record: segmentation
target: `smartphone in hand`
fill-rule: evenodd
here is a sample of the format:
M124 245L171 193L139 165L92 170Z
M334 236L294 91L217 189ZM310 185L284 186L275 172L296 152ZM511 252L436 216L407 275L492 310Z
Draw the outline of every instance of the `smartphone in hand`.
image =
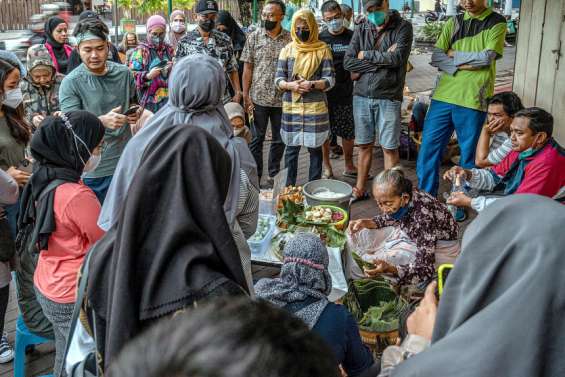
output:
M438 299L442 296L445 286L449 274L453 268L453 264L443 264L439 267L438 272L438 286L437 284L438 290Z
M139 110L140 106L138 105L132 105L129 109L125 111L122 115L129 116L134 114Z

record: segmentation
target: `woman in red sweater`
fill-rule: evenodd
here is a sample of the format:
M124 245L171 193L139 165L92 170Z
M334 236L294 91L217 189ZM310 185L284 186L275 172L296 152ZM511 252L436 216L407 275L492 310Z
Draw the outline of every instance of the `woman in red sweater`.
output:
M97 117L85 111L76 111L56 117L47 117L32 138L30 146L32 155L35 160L34 172L23 192L20 223L25 224L33 223L32 241L40 251L34 279L37 298L46 316L52 324L55 336L56 355L55 362L55 375L59 375L72 315L75 299L77 275L84 258L90 248L104 233L96 224L100 210L100 205L93 191L81 182L81 175L85 172L95 169L100 159L100 151L105 128Z

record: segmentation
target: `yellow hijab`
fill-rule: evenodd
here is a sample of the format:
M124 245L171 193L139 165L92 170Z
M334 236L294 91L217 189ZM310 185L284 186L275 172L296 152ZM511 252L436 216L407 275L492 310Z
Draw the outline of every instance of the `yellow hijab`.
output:
M326 44L318 39L319 35L319 30L313 13L309 10L300 10L294 14L292 21L291 34L293 42L292 56L294 59L293 76L299 76L308 81L314 74L324 58L330 58L330 53ZM296 34L296 26L297 20L302 20L306 22L310 31L310 35L308 41L302 42Z

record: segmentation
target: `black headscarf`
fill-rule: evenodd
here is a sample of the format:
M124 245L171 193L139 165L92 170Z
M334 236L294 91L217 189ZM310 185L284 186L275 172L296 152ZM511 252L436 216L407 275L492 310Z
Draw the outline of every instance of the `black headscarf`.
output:
M474 377L479 376L545 377L565 375L565 360L562 355L565 348L565 323L563 319L565 312L565 274L562 269L565 264L565 206L542 196L517 194L498 200L482 212L468 228L463 239L462 252L449 276L445 291L440 301L430 348L400 364L394 371L393 376L441 377L446 376Z
M45 24L45 35L46 41L52 46L54 50L63 49L63 44L57 42L53 36L53 33L56 27L61 24L67 22L61 18L57 16L55 16L48 19Z
M68 119L67 123L60 117L47 116L33 136L30 143L31 155L35 160L32 176L23 191L18 221L18 229L27 224L35 224L32 241L37 242L40 250L46 250L51 233L55 230L55 222L53 212L53 205L55 190L52 190L38 201L40 194L53 180L60 180L66 182L79 182L85 163L89 160L92 150L101 143L105 130L100 120L94 115L85 111L75 111L63 115ZM88 145L87 149L82 142Z
M61 24L67 22L61 18L57 16L55 16L48 19L45 24L45 41L51 45L55 56L57 60L56 65L58 68L58 72L63 73L67 72L67 66L69 58L64 44L57 42L53 36L53 33L56 27Z
M177 125L160 132L146 149L131 185L118 220L104 237L93 247L87 290L87 298L95 314L97 341L106 367L132 337L140 333L152 320L184 308L212 294L223 284L232 284L240 295L247 286L238 250L230 230L223 207L230 186L231 160L224 147L208 132L200 128L187 125Z
M219 11L217 17L216 25L220 24L227 27L226 33L231 39L234 47L234 51L239 51L243 50L246 40L246 35L228 11Z

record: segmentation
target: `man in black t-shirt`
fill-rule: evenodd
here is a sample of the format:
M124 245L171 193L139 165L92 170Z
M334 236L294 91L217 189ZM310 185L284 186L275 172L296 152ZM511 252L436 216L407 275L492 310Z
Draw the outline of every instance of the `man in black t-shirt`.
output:
M327 27L318 37L329 46L332 52L336 83L334 87L327 93L331 134L334 137L338 136L342 138L345 167L344 176L356 178L357 170L353 163L354 131L353 104L352 106L353 83L349 72L344 70L343 63L345 53L353 36L353 31L344 27L344 17L339 4L333 0L328 0L322 6L322 15ZM324 144L323 150L324 164L324 177L329 178L333 176L332 168L330 162L330 148L329 141Z

